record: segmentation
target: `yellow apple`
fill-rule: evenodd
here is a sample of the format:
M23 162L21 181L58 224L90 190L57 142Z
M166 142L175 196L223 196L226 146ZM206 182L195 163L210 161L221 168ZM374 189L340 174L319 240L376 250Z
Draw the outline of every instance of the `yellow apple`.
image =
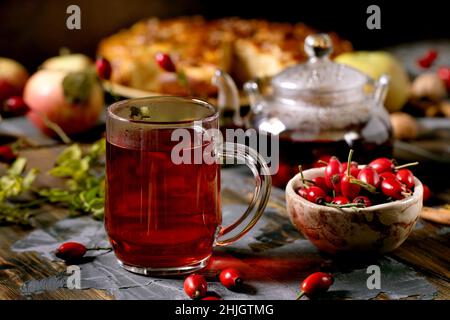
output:
M387 96L385 102L385 106L388 111L393 112L400 110L408 99L410 92L410 82L407 74L402 64L390 53L383 51L355 51L341 54L335 58L336 62L348 65L359 70L375 80L384 74L389 75L390 79Z
M83 54L67 54L53 57L46 60L41 66L42 69L63 71L70 72L79 72L85 71L89 68L93 66L93 61L87 56Z

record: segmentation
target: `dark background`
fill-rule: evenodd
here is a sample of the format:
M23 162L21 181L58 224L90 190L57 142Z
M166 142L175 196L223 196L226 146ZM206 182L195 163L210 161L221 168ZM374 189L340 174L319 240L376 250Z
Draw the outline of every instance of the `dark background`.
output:
M132 24L139 19L153 16L166 17L201 14L209 18L229 16L238 16L250 18L264 18L275 21L304 22L323 31L333 30L352 41L356 49L376 49L400 43L428 39L450 39L450 10L447 5L448 1L423 0L417 1L393 1L296 0L292 1L280 0L265 1L223 0L216 1L196 0L175 0L171 1L155 0L128 0L124 1L110 0L0 0L0 55L17 59L31 69L36 67L49 56L57 55L60 47L67 47L76 52L84 52L94 57L98 41L102 38ZM81 30L67 30L66 25L66 8L71 4L78 4L81 9ZM381 9L381 30L370 30L366 29L367 7L371 4L378 4Z

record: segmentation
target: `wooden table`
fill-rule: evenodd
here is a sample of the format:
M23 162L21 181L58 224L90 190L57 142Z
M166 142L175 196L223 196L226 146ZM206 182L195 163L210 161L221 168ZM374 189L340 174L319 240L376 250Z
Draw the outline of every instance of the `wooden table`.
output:
M67 266L61 262L52 262L33 252L18 253L11 250L10 246L15 242L23 238L33 230L24 229L18 226L0 226L0 299L113 299L114 297L106 291L97 289L73 290L62 288L52 291L31 294L25 297L20 288L26 281L42 279L63 272ZM422 275L438 289L435 299L450 299L450 239L447 227L420 220L421 228L415 229L406 242L389 256L415 269L419 275ZM44 173L51 167L56 154L60 151L62 147L41 147L21 152L21 154L29 159L29 166L40 168L42 173L39 177L38 184L50 185L56 182ZM67 209L45 206L40 209L35 222L36 229L46 227L68 215ZM286 219L286 211L284 203L284 193L280 190L274 189L268 208ZM229 189L225 188L222 194L224 204L238 202L243 203L247 202L249 194L233 188ZM375 299L387 299L386 295L380 293ZM312 266L303 266L306 271L310 270ZM242 259L238 254L235 258ZM416 297L412 296L407 299L413 299Z

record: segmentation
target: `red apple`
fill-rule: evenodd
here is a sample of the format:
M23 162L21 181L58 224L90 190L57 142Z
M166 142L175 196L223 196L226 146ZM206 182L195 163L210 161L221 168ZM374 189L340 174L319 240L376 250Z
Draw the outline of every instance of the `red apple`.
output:
M12 96L18 96L22 95L23 88L29 76L25 68L19 63L11 59L0 57L0 106L2 106L5 100Z
M93 73L87 72L71 72L56 70L40 70L31 76L24 89L24 99L31 110L27 115L30 121L43 132L54 137L54 132L45 126L42 117L45 116L50 120L59 125L68 135L79 133L87 130L95 126L104 108L104 99L102 87Z

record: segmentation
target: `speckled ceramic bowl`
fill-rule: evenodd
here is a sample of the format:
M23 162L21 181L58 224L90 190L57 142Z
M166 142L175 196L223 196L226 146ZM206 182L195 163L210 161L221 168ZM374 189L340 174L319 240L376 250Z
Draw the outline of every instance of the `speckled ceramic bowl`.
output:
M331 254L364 252L369 253L387 253L399 247L407 238L419 217L422 207L423 187L419 180L415 178L415 186L413 195L405 199L361 209L347 208L341 209L323 206L312 203L301 197L294 191L303 185L299 173L290 180L286 188L287 211L290 219L294 226L301 232L320 250ZM324 168L305 170L303 174L307 180L324 174Z

